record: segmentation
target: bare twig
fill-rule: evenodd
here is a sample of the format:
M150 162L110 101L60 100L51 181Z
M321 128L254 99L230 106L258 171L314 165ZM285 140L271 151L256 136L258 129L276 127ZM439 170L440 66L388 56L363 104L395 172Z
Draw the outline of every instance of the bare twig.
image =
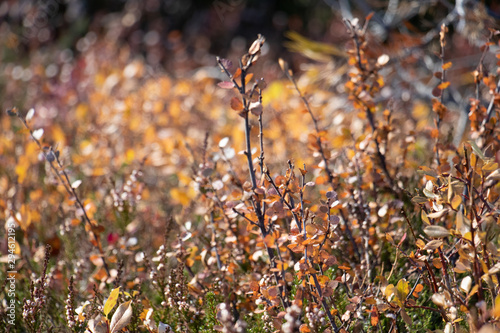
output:
M99 238L94 231L95 226L90 219L84 206L76 191L72 186L67 173L60 160L58 151L54 152L51 146L48 150L44 148L39 140L34 135L34 133L23 116L19 112L15 112L15 114L29 132L31 137L35 142L48 162L53 172L70 196L75 199L75 204L83 213L81 218L84 223L88 225L90 232L98 250L105 270L108 278L110 274L109 268L105 259L105 255Z

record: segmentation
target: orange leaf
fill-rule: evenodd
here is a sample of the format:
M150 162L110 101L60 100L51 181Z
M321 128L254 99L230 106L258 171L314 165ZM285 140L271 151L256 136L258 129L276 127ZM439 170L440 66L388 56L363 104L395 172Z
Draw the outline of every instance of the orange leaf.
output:
M240 99L236 97L233 97L231 100L230 104L232 109L236 111L241 111L245 108L244 107Z
M302 324L299 329L300 332L303 333L307 333L311 332L311 331L308 325L306 324Z
M107 279L107 273L106 271L102 266L93 276L94 279L98 281L103 281Z
M273 247L275 242L275 238L270 234L269 234L265 237L264 241L267 247Z
M233 80L234 79L238 78L241 74L242 73L241 68L238 68L233 76Z
M419 294L423 289L424 288L422 284L418 284L415 288L413 293L411 294L416 298L420 297L419 296Z
M452 67L452 62L448 62L446 63L442 66L443 71L444 70L446 70Z
M444 82L442 82L442 83L438 85L438 88L442 90L447 89L450 84L450 82L448 81Z
M250 73L246 75L245 78L245 84L248 84L253 77L255 75L252 73Z
M379 322L379 318L378 311L376 306L373 306L372 308L370 318L371 316L371 325L373 326L377 326L378 322Z

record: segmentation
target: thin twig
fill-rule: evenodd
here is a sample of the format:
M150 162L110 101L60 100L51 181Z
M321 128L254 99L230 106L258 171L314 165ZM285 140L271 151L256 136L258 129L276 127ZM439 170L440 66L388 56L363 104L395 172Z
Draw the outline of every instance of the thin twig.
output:
M34 136L34 133L26 121L18 111L15 114L29 132L31 137L35 142L48 162L53 172L70 196L72 196L75 200L76 205L83 213L81 218L89 227L99 253L108 278L111 276L100 240L94 231L94 225L91 221L83 204L76 191L72 186L67 173L63 167L57 152L54 152L51 146L48 153L46 151L42 146L40 141ZM60 170L58 170L54 164L55 161Z

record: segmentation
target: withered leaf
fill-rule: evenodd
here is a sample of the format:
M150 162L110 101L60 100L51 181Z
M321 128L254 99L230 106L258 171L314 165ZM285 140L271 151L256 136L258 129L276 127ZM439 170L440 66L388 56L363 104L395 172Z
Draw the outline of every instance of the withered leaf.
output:
M450 232L445 228L441 226L435 225L430 225L432 226L427 226L424 230L424 231L429 237L438 238L442 238L446 237L450 235Z

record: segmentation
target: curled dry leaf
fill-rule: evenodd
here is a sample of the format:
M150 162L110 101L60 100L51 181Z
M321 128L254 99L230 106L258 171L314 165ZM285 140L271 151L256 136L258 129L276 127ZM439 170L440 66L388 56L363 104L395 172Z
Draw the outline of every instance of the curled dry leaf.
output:
M423 249L426 250L435 250L440 247L443 243L443 241L439 240L433 240L428 243L427 243Z
M267 84L265 80L263 79L265 78L261 78L257 80L257 87L262 90L266 88L267 86Z
M434 184L429 179L426 184L424 189L423 192L425 196L431 199L436 199L440 197L433 193Z
M108 329L107 324L103 317L99 314L98 316L94 318L89 320L87 328L91 333L108 333Z
M467 294L468 294L471 288L472 284L472 278L469 276L467 276L463 278L460 284L460 289Z
M444 294L442 293L436 293L432 295L431 299L433 303L440 307L445 307L446 303L446 299Z
M261 35L259 33L258 37L253 43L249 50L249 54L252 55L259 53L265 41L265 38Z
M131 301L122 304L118 307L111 320L110 329L110 333L113 333L118 332L124 328L128 325L132 317L133 312L132 310Z
M429 226L427 226L424 230L424 231L429 237L438 238L442 238L446 237L450 235L450 232L445 228L441 226L433 225Z
M449 210L450 209L444 209L442 210L437 212L431 213L430 212L427 216L428 218L437 219L442 217L446 215Z

